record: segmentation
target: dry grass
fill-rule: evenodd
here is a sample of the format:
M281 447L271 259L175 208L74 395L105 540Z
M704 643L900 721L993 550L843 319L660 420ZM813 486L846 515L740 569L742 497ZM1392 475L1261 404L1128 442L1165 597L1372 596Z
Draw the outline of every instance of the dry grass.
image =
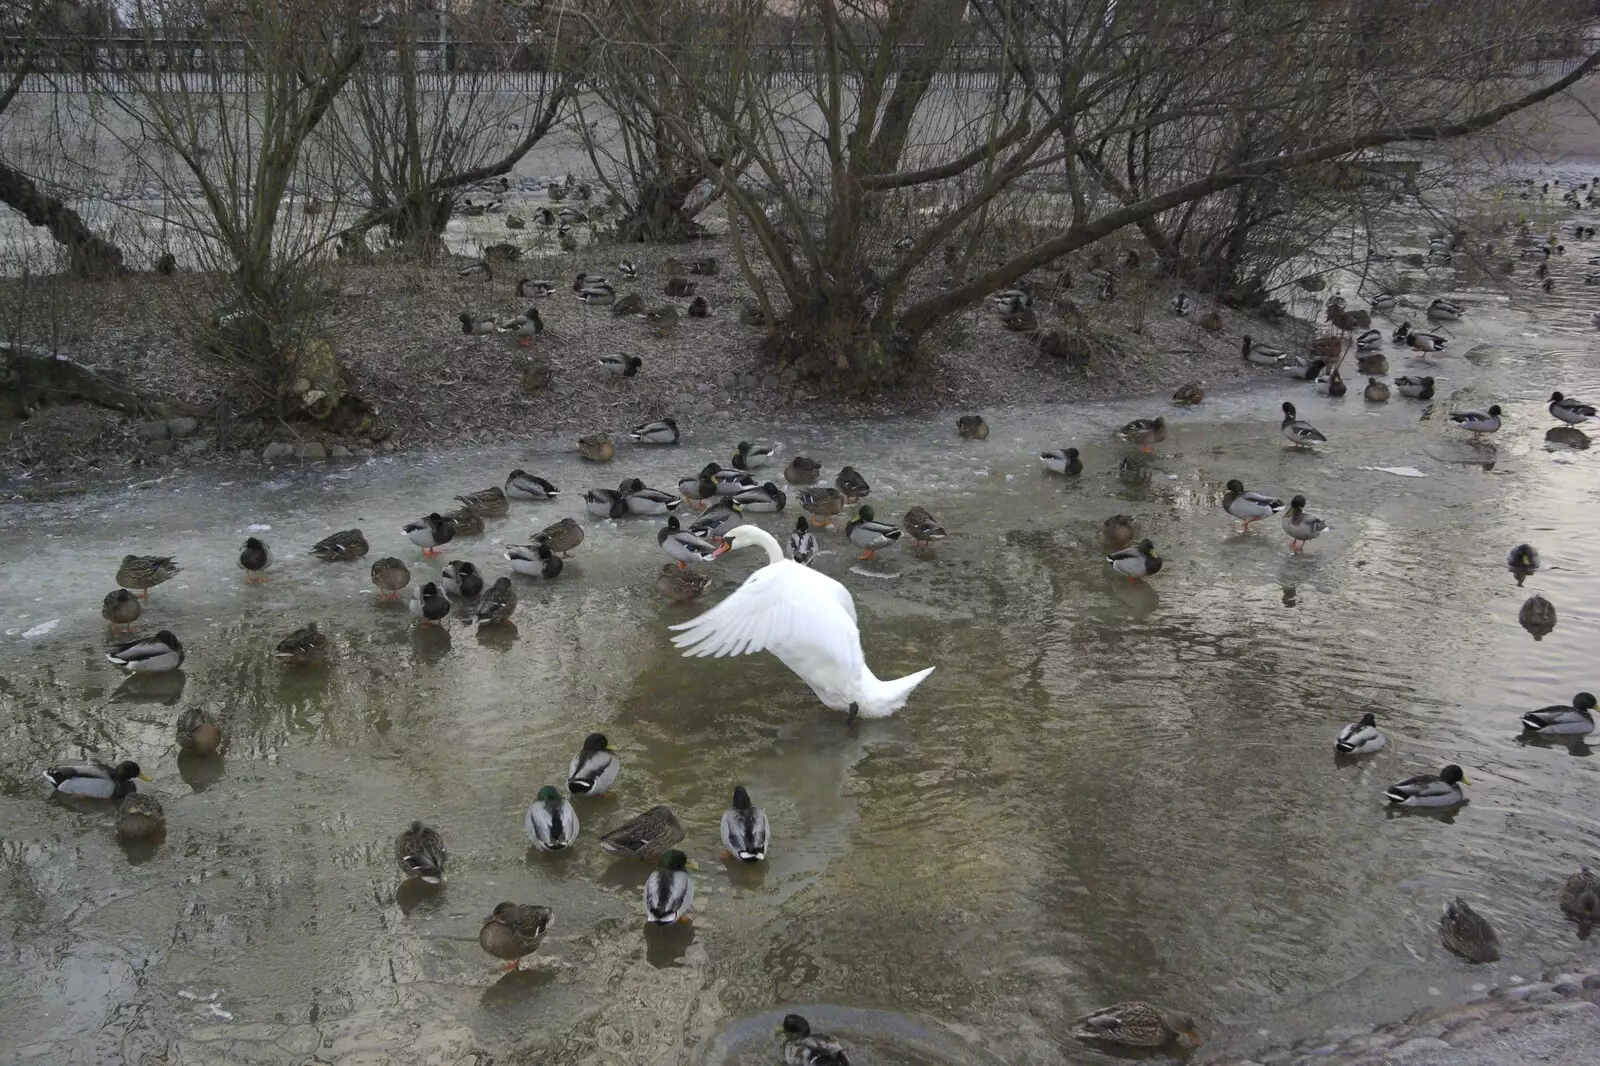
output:
M345 364L351 389L371 402L391 434L383 448L506 441L612 430L668 414L693 425L752 418L855 418L906 412L986 409L1168 391L1191 379L1210 386L1244 371L1237 354L1243 331L1284 346L1303 339L1303 326L1292 337L1224 310L1225 331L1211 336L1196 325L1204 306L1185 319L1166 311L1174 289L1161 282L1127 287L1134 295L1101 305L1082 282L1073 293L1090 325L1117 340L1124 356L1101 356L1081 371L1039 354L1026 336L1006 331L986 304L953 319L929 339L930 366L918 382L871 398L844 401L822 396L813 385L777 375L761 354L762 331L739 324L739 309L749 294L725 246L704 241L691 247L605 246L499 267L492 282L457 278L458 260L427 266L394 263L348 266L324 327ZM182 272L173 278L145 274L112 284L45 279L60 327L54 347L91 366L114 367L139 386L172 397L203 414L228 408L234 374L199 351L200 326L215 308L210 279ZM94 416L38 415L17 427L4 459L13 472L65 473L159 459L144 454L128 420L99 411ZM724 265L720 275L693 279L713 309L708 320L684 319L663 332L637 318L580 304L570 290L578 270L607 274L622 293L639 292L648 305L671 304L682 312L689 301L664 297L665 258L716 253ZM456 317L463 311L506 318L527 309L514 287L521 276L549 279L561 287L556 296L537 302L549 330L532 348L519 348L508 336L465 336ZM213 454L236 455L272 440L333 439L313 427L257 418L220 425L205 419ZM555 373L550 388L528 393L521 384L524 361L534 351L549 357ZM598 367L599 356L615 351L641 356L644 367L634 379L618 379ZM638 280L622 281L615 266L623 254L640 266ZM1060 314L1041 307L1042 328L1060 328ZM935 266L919 282L922 289L944 282ZM354 449L376 446L370 439L340 441Z

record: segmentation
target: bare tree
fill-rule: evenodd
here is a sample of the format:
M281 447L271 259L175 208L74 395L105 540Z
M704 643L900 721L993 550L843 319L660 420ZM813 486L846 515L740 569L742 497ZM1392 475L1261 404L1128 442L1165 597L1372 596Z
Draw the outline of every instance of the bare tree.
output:
M147 74L115 100L136 134L113 131L149 161L154 176L170 189L176 224L189 235L188 254L219 281L219 305L207 346L239 367L242 381L267 409L328 417L342 396L342 379L333 347L314 332L327 291L316 267L335 227L336 203L323 210L304 191L342 186L327 174L328 161L304 151L364 53L355 0L330 5L316 0L239 0L229 8L142 0L138 10L147 34ZM198 20L210 28L208 37L172 36L171 28L193 26ZM302 191L302 212L288 210L291 192ZM303 378L311 388L290 387Z
M385 225L393 239L425 254L431 253L457 204L457 194L471 185L507 174L552 131L569 96L578 64L559 24L519 5L495 2L446 17L444 12L410 6L396 8L367 30L368 50L323 137L331 151L344 155L352 175L362 185L368 209L345 228L347 248L371 228Z
M730 27L728 63L752 107L736 114L718 91L679 102L621 64L606 64L615 89L656 112L683 152L712 174L765 257L767 273L789 306L770 337L776 359L843 386L879 387L916 368L926 335L948 318L1043 266L1133 227L1178 271L1194 256L1194 204L1234 194L1245 218L1256 216L1277 179L1392 144L1434 142L1477 133L1587 76L1600 58L1592 56L1565 78L1532 87L1515 75L1530 40L1579 25L1576 5L1556 3L1511 12L1488 0L1462 0L1444 21L1428 0L1355 1L1337 8L1310 0L1255 2L1168 0L804 0L795 19L775 14L757 0L702 4ZM963 262L946 283L927 265L949 244L978 248L978 230L1040 183L1054 189L1053 204L982 272ZM704 133L706 115L716 122L718 141L750 155L760 184L736 180Z

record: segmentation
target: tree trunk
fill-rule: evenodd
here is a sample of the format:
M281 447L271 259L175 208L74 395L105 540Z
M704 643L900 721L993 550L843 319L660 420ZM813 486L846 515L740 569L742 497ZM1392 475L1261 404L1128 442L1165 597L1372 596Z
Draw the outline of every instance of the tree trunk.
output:
M126 274L121 250L93 233L81 217L59 199L44 192L30 178L0 162L0 200L23 215L31 225L46 227L55 240L70 251L72 272L81 277L102 279Z
M914 338L893 329L891 316L877 314L847 293L818 293L796 305L786 319L778 323L766 341L767 350L780 369L795 368L804 379L822 382L832 391L866 393L901 381L918 368L920 351Z
M697 239L705 236L705 231L684 208L689 197L702 180L699 173L684 175L673 180L652 180L641 185L633 210L618 222L617 232L619 241L652 243Z
M140 391L108 374L96 371L72 360L58 357L42 349L0 342L0 417L11 419L24 417L34 408L46 405L85 402L140 417L165 417L188 409L184 405Z

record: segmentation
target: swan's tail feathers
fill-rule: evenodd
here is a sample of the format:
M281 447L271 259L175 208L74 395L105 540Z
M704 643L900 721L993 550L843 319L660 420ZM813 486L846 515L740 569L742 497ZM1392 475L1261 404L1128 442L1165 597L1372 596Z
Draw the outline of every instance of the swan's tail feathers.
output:
M903 706L914 689L934 671L935 667L929 667L896 679L886 680L874 680L873 684L867 687L868 700L858 710L863 717L881 717L889 715Z

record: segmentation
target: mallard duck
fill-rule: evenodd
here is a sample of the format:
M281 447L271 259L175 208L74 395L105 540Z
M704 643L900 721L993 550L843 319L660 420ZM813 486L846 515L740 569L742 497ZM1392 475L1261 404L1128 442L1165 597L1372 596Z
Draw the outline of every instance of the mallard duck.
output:
M966 414L958 417L957 422L958 434L962 437L968 439L984 440L988 438L989 428L983 416L975 414Z
M521 346L528 346L546 329L540 313L536 307L530 307L525 313L500 324L499 331L513 334Z
M371 569L371 581L380 591L379 600L392 600L397 598L399 591L409 585L410 573L405 564L397 558L387 557L373 562Z
M721 469L718 463L710 462L698 474L678 480L677 487L680 495L687 500L700 503L718 496L718 484L716 475Z
M1373 327L1356 336L1355 345L1359 360L1369 360L1374 365L1381 361L1386 368L1387 362L1380 350L1384 342L1383 332ZM1362 367L1362 373L1387 373L1386 369L1382 371L1374 370L1370 371Z
M1188 315L1193 307L1193 303L1186 293L1180 292L1169 302L1169 308L1174 315L1181 317Z
M720 539L724 533L742 523L742 517L734 505L731 497L723 497L698 515L690 527L690 533L716 541Z
M129 627L142 615L142 606L136 596L126 589L119 588L105 595L102 604L102 615L111 625L113 632L119 627Z
M153 840L162 836L166 830L166 820L164 810L158 799L151 795L134 793L123 797L117 809L115 820L115 832L119 840L126 842L141 842Z
M438 624L449 615L451 608L450 603L437 583L429 581L420 585L413 590L409 611L423 625Z
M523 299L547 298L554 295L557 287L550 281L524 278L518 281L516 291L518 296Z
M148 599L148 590L174 577L181 569L171 557L129 555L124 557L116 574L116 580L119 586L137 591L140 599Z
M295 665L312 665L321 662L325 659L329 642L325 634L321 633L316 622L312 622L307 625L294 631L277 644L274 655L281 661Z
M629 512L626 502L618 491L605 488L591 488L583 494L586 512L591 516L604 519L620 519Z
M1523 733L1548 737L1563 736L1568 737L1589 735L1595 728L1593 714L1597 702L1595 696L1587 692L1579 692L1574 697L1571 705L1558 705L1546 707L1523 715L1521 721Z
M544 478L530 474L519 468L511 472L506 479L505 488L505 495L512 499L543 501L555 499L559 496L560 490Z
M364 557L369 551L368 543L359 527L334 533L315 543L309 550L309 554L323 561L332 562L352 561Z
M220 723L210 711L199 705L187 709L178 717L175 727L176 741L181 752L190 756L207 757L215 755L220 748L224 738L224 732Z
M643 899L647 924L666 926L684 920L692 906L694 895L694 886L688 872L699 867L682 852L674 849L661 854L658 867L647 879L643 891Z
M568 791L575 795L597 796L605 793L615 781L620 769L620 760L604 734L596 732L586 736L580 751L571 761L567 783Z
M1473 963L1484 963L1496 961L1500 958L1500 947L1497 935L1489 923L1463 900L1458 897L1445 903L1439 923L1442 942L1446 948Z
M598 359L598 363L601 367L614 375L626 378L631 378L637 375L642 366L642 359L635 355L629 355L621 353L611 353L602 356Z
M509 577L499 577L480 600L476 613L476 621L479 626L500 624L509 621L517 606L517 594Z
M615 291L613 286L608 283L599 284L586 286L577 293L577 298L584 304L607 305L615 299Z
M463 506L486 518L500 518L509 515L509 501L506 492L496 486L454 497Z
M729 856L745 863L759 862L765 859L770 837L770 826L765 810L754 806L745 787L741 785L735 787L731 806L723 813L720 825L721 838Z
M675 420L669 417L635 426L628 435L635 443L658 445L670 445L679 443L680 435Z
M421 548L425 557L433 557L440 554L439 548L454 539L457 531L455 519L432 512L422 518L406 523L402 530L410 541Z
M258 583L266 581L265 571L271 566L272 556L269 546L259 538L253 536L246 539L238 557L238 566L246 572L246 583Z
M1332 398L1341 398L1347 394L1347 386L1335 368L1319 377L1316 382L1316 390L1319 394L1328 396Z
M874 558L875 551L887 547L901 537L903 531L894 525L877 521L872 505L863 505L846 524L846 535L850 541L863 549L858 559L866 560Z
M481 336L490 335L499 331L498 323L492 317L474 315L464 311L458 315L461 325L463 334L471 336Z
M1434 395L1434 378L1430 376L1420 377L1401 376L1394 379L1394 384L1402 397L1421 400L1431 400Z
M835 486L843 495L847 503L853 503L870 495L870 485L862 475L851 466L845 465L835 479Z
M1466 801L1461 785L1467 782L1461 767L1455 764L1450 764L1443 767L1438 775L1424 774L1411 777L1389 787L1384 794L1390 805L1405 807L1446 807L1458 805Z
M509 545L503 557L508 561L513 572L525 576L549 580L558 577L564 568L563 559L555 554L547 542L527 545Z
M1039 453L1045 467L1048 471L1066 476L1077 476L1082 473L1083 466L1077 448L1067 448Z
M709 304L704 296L695 296L689 302L686 311L688 317L701 319L709 317Z
M632 514L649 516L667 514L678 510L682 505L682 500L675 494L645 486L639 478L630 478L623 481L619 486L618 492L622 495L627 511Z
M768 481L761 485L745 489L732 497L732 505L734 509L743 513L773 513L780 512L786 507L787 495L772 482Z
M138 764L132 761L124 761L114 766L97 761L87 763L59 765L43 771L43 775L55 793L101 799L119 799L137 791L136 781L150 781L148 775L142 773Z
M807 565L820 549L806 517L799 517L788 539L788 555L795 562L802 565Z
M1152 477L1152 473L1149 463L1141 456L1123 456L1119 461L1117 471L1117 479L1127 485L1137 487L1149 483Z
M1201 328L1209 333L1218 334L1224 329L1224 324L1219 312L1213 309L1205 313L1198 322Z
M1569 424L1579 424L1597 416L1596 408L1571 397L1565 397L1560 391L1552 393L1548 408L1551 415L1560 421Z
M1196 405L1202 403L1204 399L1204 391L1199 382L1189 382L1179 387L1173 394L1173 403L1180 405Z
M1465 312L1464 308L1457 304L1442 298L1435 298L1428 306L1425 313L1430 320L1439 321L1459 321Z
M710 581L710 577L685 568L680 564L668 563L663 565L654 582L655 590L669 600L679 603L690 602L703 594Z
M1163 416L1152 419L1135 419L1124 425L1116 434L1121 438L1138 446L1145 453L1152 451L1150 445L1164 441L1166 437L1166 424Z
M663 287L664 294L669 297L682 298L695 296L696 283L685 277L669 277Z
M839 1040L827 1034L813 1033L807 1019L796 1014L787 1014L776 1033L783 1037L783 1060L786 1066L849 1066L849 1061L845 1048Z
M1470 411L1454 412L1449 415L1450 420L1456 427L1464 429L1473 434L1475 438L1496 432L1501 426L1501 408L1497 405L1491 405L1487 412Z
M1335 746L1337 752L1346 755L1362 755L1374 753L1382 749L1388 743L1385 736L1377 727L1374 713L1366 712L1358 722L1346 725L1336 737Z
M152 637L141 637L115 646L106 656L107 660L132 672L153 673L170 671L178 668L184 662L185 650L177 638L170 630L161 630Z
M657 533L658 545L682 567L690 563L702 563L717 557L718 549L716 545L694 533L682 530L677 516L669 516L666 525Z
M1303 355L1288 355L1278 362L1278 372L1284 376L1296 380L1314 381L1320 375L1327 365L1324 359Z
M1102 526L1103 540L1107 551L1119 551L1131 544L1135 531L1134 519L1130 516L1118 514L1112 516L1105 520Z
M505 970L509 972L518 968L523 957L534 952L542 941L552 919L551 909L542 906L500 902L481 926L478 938L480 946L486 953L498 959L507 960Z
M1586 937L1590 928L1595 922L1600 921L1600 877L1593 873L1586 865L1565 881L1558 897L1559 905L1563 912L1577 919L1580 925L1580 935Z
M1102 1008L1080 1019L1073 1028L1073 1037L1085 1041L1134 1047L1158 1048L1175 1042L1184 1047L1193 1048L1200 1044L1194 1018L1187 1013L1165 1010L1140 1001L1129 1001Z
M943 539L948 535L944 529L927 509L918 505L908 510L902 520L902 530L913 538L913 546L919 548L927 547L932 541Z
M560 553L564 557L579 546L585 540L585 530L575 519L568 517L559 520L535 535L535 541L549 546L551 550Z
M535 800L526 810L524 828L528 838L542 851L561 851L572 845L579 835L579 820L571 803L553 786L545 785L538 790Z
M1430 353L1442 350L1448 345L1448 338L1438 334L1420 332L1412 330L1408 330L1404 343L1414 350Z
M478 568L470 562L461 560L452 560L444 566L441 575L441 582L447 595L458 598L469 599L475 598L482 593L484 586L484 579Z
M456 538L482 535L486 528L483 515L472 507L463 507L447 513L443 517L454 524L454 534Z
M446 882L445 868L448 855L441 836L438 831L417 819L396 837L394 851L397 864L406 878L420 878L425 884L436 885Z
M657 328L658 333L664 336L668 330L678 322L680 317L677 309L669 305L663 305L649 308L639 316L649 323Z
M1244 359L1257 365L1268 366L1277 366L1286 354L1283 349L1275 347L1255 344L1251 336L1245 335L1242 341L1242 355Z
M756 486L754 475L734 469L719 468L711 475L716 487L716 494L730 498Z
M1519 611L1519 623L1538 641L1554 630L1557 620L1556 608L1548 600L1539 595L1534 595L1525 602Z
M614 301L611 306L611 313L615 316L634 315L642 313L645 308L644 298L637 294L628 294ZM607 357L625 361L629 357L619 355ZM616 372L620 372L626 367L619 367ZM600 362L605 366L605 357ZM606 369L614 369L608 365Z
M1523 543L1516 546L1508 553L1506 563L1508 569L1518 576L1518 585L1527 576L1539 569L1540 561L1537 551L1531 544Z
M1363 397L1367 402L1382 403L1389 401L1391 394L1389 386L1382 382L1378 381L1376 377L1369 377L1368 383L1363 390Z
M813 516L812 525L827 527L831 525L831 517L840 513L846 502L846 495L838 489L823 488L809 488L801 493L801 504L804 510Z
M685 832L671 808L664 805L658 805L618 826L600 839L600 848L610 854L647 860L657 857L684 838Z
M1296 495L1291 501L1289 507L1282 517L1282 525L1285 532L1291 539L1291 551L1302 551L1305 543L1315 539L1333 528L1331 524L1318 517L1311 516L1304 513L1306 502L1304 495Z
M767 316L758 303L746 303L741 308L739 319L742 325L753 327L764 327L767 323Z
M1398 298L1391 291L1384 289L1368 299L1369 306L1375 311L1386 312L1394 310L1398 303Z
M750 471L763 468L768 465L773 453L773 448L769 446L756 446L747 441L739 441L731 461L733 467L738 470Z
M1297 447L1314 447L1327 442L1326 436L1306 422L1298 420L1294 404L1285 401L1282 406L1284 417L1280 427L1282 435Z
M609 461L615 457L615 445L608 435L604 433L596 433L579 438L579 448L582 458L590 461L603 462Z
M821 462L802 455L796 455L785 468L784 475L786 482L792 485L805 486L814 484L820 476Z
M1154 550L1153 542L1146 537L1136 545L1108 555L1107 560L1114 572L1123 575L1131 581L1153 576L1162 569L1163 561Z
M1259 493L1246 491L1240 479L1231 479L1226 486L1226 491L1222 499L1222 507L1227 514L1242 521L1246 532L1253 522L1282 513L1284 506L1280 499Z

